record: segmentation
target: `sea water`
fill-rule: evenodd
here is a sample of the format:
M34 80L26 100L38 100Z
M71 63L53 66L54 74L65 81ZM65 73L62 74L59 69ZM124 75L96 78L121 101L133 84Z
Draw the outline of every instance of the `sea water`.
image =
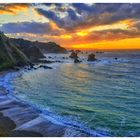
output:
M14 96L26 101L38 107L43 111L44 115L57 119L64 122L69 125L75 126L90 132L96 132L105 136L140 136L140 52L104 52L106 53L96 54L98 61L96 62L87 62L87 54L81 54L80 58L83 62L78 64L74 64L72 59L67 58L69 53L65 55L59 54L47 54L47 59L60 60L64 62L51 64L49 65L53 67L53 69L45 69L41 68L36 70L32 70L22 73L22 75L15 78L10 82L14 90L13 91ZM119 59L115 59L116 56ZM66 58L63 58L64 55Z

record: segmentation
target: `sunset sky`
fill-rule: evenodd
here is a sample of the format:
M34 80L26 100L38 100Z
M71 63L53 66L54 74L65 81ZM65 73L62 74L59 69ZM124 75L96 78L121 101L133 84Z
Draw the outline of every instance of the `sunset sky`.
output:
M44 42L53 41L68 49L91 49L89 50L96 49L140 49L140 4L83 4L85 3L77 4L79 3L71 4L51 4L0 4L0 30L10 37L21 38L28 39L28 40Z

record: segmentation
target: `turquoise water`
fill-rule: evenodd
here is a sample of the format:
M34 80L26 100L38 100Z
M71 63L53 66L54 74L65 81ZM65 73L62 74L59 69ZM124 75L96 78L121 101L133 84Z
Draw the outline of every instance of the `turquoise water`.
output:
M69 124L85 129L93 130L99 133L103 134L107 136L140 136L140 52L122 53L113 53L109 52L111 53L97 54L97 58L101 61L93 63L87 63L85 60L85 56L82 55L83 63L79 64L73 64L70 59L66 60L62 63L52 64L53 69L51 70L40 69L36 70L32 70L27 72L23 72L22 76L18 77L11 81L14 88L14 95L35 105L39 107L44 110L44 114L55 116L64 120ZM54 57L61 60L61 54ZM114 57L118 57L118 60L115 60Z

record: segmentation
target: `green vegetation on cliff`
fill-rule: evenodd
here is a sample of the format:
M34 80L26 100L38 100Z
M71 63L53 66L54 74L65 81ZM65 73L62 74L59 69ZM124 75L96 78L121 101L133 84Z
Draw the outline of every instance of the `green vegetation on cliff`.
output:
M44 53L65 53L66 51L66 49L53 42L44 43L36 41L34 42L28 41L30 40L19 39L9 38L6 36L5 36L3 32L0 32L0 71L6 69L12 68L16 66L23 66L28 65L32 63L37 61L38 59L43 58L44 58Z
M16 44L15 44L9 40L9 38L5 36L1 31L0 33L0 70L6 69L11 67L14 66L19 66L28 64L30 61L25 54L16 47Z

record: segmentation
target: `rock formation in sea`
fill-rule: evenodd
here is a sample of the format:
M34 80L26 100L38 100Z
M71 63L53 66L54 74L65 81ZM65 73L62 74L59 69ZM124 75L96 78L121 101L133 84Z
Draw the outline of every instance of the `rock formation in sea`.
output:
M78 63L83 62L81 61L77 58L75 58L74 61L74 63Z
M93 61L97 60L95 56L96 55L92 53L88 55L88 60L86 61Z
M73 59L78 59L78 54L74 51L72 51L69 57Z

